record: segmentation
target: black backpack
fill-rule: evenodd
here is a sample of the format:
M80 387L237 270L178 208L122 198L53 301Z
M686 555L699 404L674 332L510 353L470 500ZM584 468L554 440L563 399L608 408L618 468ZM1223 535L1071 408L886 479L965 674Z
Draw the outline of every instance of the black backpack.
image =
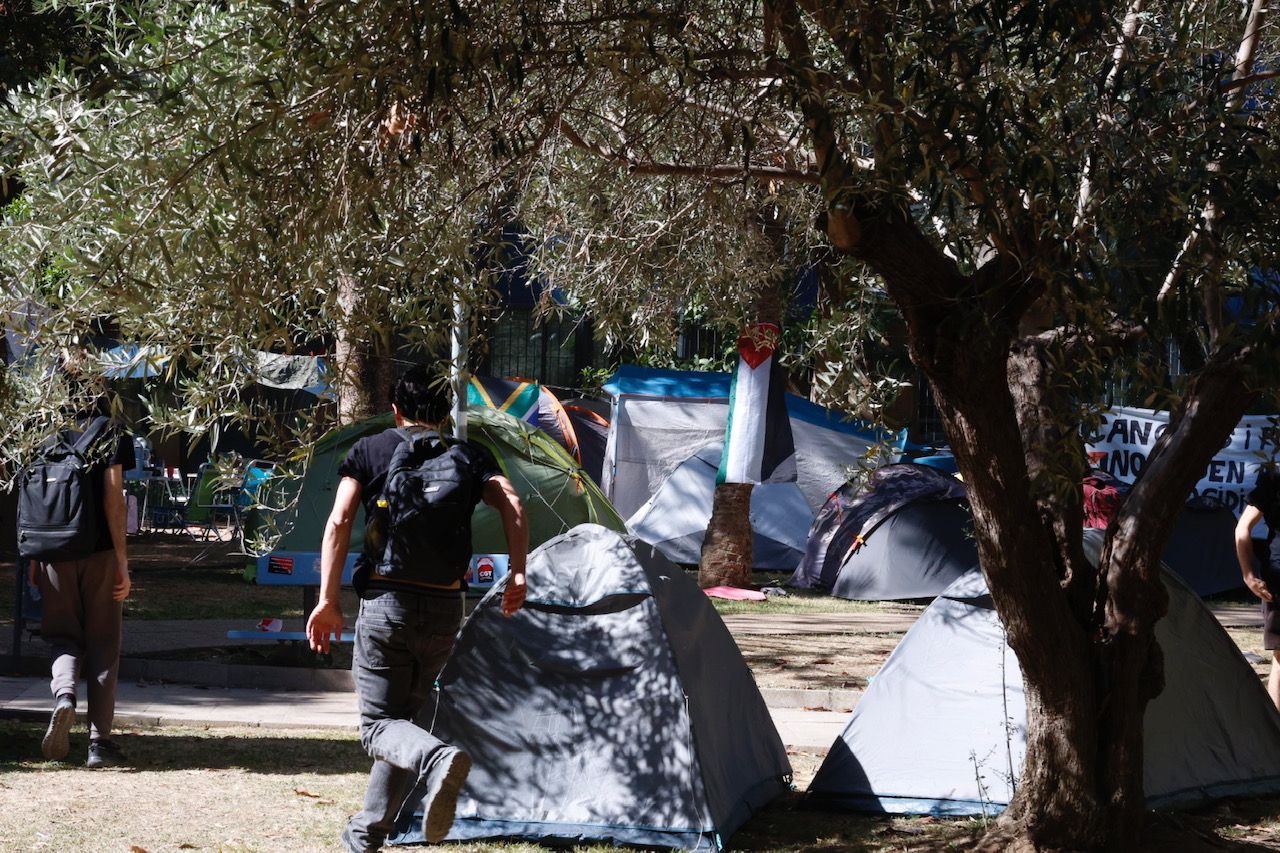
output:
M98 542L100 513L97 504L95 485L92 481L94 460L90 456L91 450L109 427L109 419L103 416L94 419L75 442L70 442L64 433L58 433L43 444L35 461L22 470L18 484L18 550L22 557L43 562L58 562L86 557L94 552Z
M377 502L379 535L373 537L373 545L382 552L374 554L376 575L390 579L445 585L463 579L471 556L471 517L478 500L469 458L463 445L446 441L435 432L411 432L396 430L404 439L393 453L382 493Z

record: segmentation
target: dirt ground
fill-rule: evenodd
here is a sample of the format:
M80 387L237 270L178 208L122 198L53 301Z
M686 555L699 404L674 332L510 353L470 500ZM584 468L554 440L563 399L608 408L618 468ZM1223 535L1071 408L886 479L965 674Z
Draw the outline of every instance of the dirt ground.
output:
M851 690L860 693L901 638L902 634L879 634L799 635L783 636L738 634L735 638L759 687L770 688Z

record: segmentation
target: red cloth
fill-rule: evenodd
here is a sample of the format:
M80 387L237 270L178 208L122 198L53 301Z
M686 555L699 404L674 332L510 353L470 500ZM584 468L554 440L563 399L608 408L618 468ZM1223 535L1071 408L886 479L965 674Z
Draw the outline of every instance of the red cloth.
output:
M1123 483L1101 471L1093 471L1083 479L1083 493L1084 527L1089 528L1105 529L1121 504L1126 490Z
M731 600L764 601L768 597L762 592L729 586L717 586L704 589L704 593L708 596Z

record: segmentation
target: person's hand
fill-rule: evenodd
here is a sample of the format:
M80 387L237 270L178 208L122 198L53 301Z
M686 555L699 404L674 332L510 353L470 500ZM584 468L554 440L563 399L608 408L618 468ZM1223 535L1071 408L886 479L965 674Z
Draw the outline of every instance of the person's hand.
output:
M1245 582L1249 589L1264 602L1270 602L1274 599L1265 582L1258 575L1250 575L1245 577Z
M524 603L527 589L524 572L519 572L509 575L503 594L502 609L504 616L511 616L519 610Z
M28 572L27 579L31 587L38 588L38 577L37 573L38 565L36 560L28 560Z
M343 617L339 603L335 601L321 601L309 616L306 627L306 632L310 648L315 652L329 653L331 640L340 640L343 627Z
M112 592L112 597L115 602L122 602L126 600L131 590L131 579L126 558L122 557L117 560L116 577Z

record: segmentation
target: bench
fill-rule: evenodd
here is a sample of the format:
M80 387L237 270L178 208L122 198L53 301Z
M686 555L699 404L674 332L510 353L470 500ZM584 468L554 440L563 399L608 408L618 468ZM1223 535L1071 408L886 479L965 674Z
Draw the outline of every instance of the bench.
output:
M230 630L226 632L227 639L247 641L307 641L307 634L303 631L281 631L277 632L254 630ZM354 633L343 631L339 637L338 642L353 642L355 638Z

